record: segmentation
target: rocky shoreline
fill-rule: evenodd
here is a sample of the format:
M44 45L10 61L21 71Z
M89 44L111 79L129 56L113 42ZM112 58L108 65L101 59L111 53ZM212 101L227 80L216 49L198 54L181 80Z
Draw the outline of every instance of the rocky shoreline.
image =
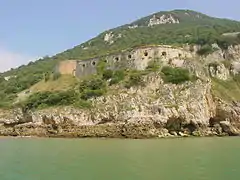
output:
M162 80L159 76L153 74L144 78L147 86L132 88L127 90L116 87L112 94L97 98L92 100L93 107L89 109L77 109L73 107L55 107L33 111L21 109L3 110L0 109L0 136L10 136L55 137L78 138L94 137L117 138L157 138L180 137L190 137L194 136L198 137L213 136L240 136L240 103L236 102L226 102L219 98L213 96L211 89L211 82L202 80L195 82L188 82L180 85L168 84L164 84Z
M21 123L19 124L5 123L0 126L0 136L27 137L39 137L62 138L126 138L135 139L158 138L188 137L207 137L220 136L218 137L227 136L239 136L240 132L238 128L234 127L230 122L226 121L215 122L211 125L206 126L206 125L203 126L191 123L186 125L181 119L173 119L172 124L168 123L164 125L156 122L140 123L108 123L92 125L88 125L76 126L71 120L67 120L63 122L59 123L52 121L45 122L41 124L31 122Z

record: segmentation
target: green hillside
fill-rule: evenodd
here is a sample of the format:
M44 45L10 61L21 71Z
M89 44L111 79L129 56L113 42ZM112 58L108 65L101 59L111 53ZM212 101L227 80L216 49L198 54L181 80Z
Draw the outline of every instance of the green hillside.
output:
M240 40L239 36L221 36L225 33L240 32L240 22L226 19L221 19L207 16L201 13L189 10L176 10L172 11L160 12L144 17L132 23L124 25L102 33L96 37L80 45L51 57L45 57L39 60L1 74L0 77L0 97L2 106L4 106L12 103L16 97L17 94L37 83L43 80L46 73L51 73L53 70L57 62L68 59L86 59L95 56L104 55L104 54L142 45L155 44L163 44L176 45L178 46L186 43L203 45L217 43L223 48L227 48L230 44L238 44ZM179 20L179 24L161 24L152 26L148 26L149 21L154 15L157 17L164 15L173 17ZM114 35L112 43L104 41L105 34L110 32ZM7 81L5 79L6 76L14 76ZM128 27L136 26L136 28L130 28Z

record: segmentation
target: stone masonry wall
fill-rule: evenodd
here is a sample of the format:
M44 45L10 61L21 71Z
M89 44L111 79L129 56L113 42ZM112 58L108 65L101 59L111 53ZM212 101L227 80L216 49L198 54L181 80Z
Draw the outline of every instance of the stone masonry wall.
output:
M189 51L179 48L173 48L169 46L147 46L131 50L127 50L120 53L116 54L109 55L97 58L94 58L86 60L64 61L60 63L58 67L58 71L62 74L72 74L80 78L92 74L96 73L96 67L98 63L101 59L105 61L110 69L128 68L132 69L143 70L148 66L149 62L155 59L161 59L162 63L169 64L177 66L182 66L184 59L194 57Z
M75 76L76 69L77 63L77 61L73 60L69 60L67 61L63 61L59 63L57 67L57 71L61 74L69 74Z

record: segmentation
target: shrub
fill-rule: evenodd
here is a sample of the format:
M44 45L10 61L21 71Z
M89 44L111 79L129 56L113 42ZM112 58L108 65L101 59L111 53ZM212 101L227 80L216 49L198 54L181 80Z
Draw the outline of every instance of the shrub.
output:
M110 82L110 85L116 84L123 80L124 80L125 76L125 71L123 70L116 70L114 73L112 78Z
M128 88L135 86L142 86L144 85L143 78L143 74L141 72L135 71L136 72L132 72L129 77L127 81L126 80L124 85L127 89Z
M91 98L96 97L97 97L101 96L105 94L105 90L104 89L90 90L92 89L87 89L82 92L80 97L82 98L80 99L87 100Z
M146 70L156 72L154 71L158 71L160 68L160 66L158 62L156 61L158 60L153 60L149 62L147 67Z
M102 75L106 68L107 64L105 60L103 59L101 59L97 64L97 73L98 75Z
M82 81L80 84L79 89L80 95L81 93L80 97L85 100L89 99L93 97L97 97L103 95L106 91L106 82L98 77L94 77L91 79Z
M186 81L190 81L191 79L191 77L189 71L187 69L179 68L175 68L167 66L163 67L162 71L163 75L163 79L165 83L169 83L178 84L182 83Z
M101 79L98 77L94 77L90 79L86 79L81 82L79 88L80 92L82 92L87 89L94 90L96 90L106 88L106 82Z
M23 103L24 107L28 109L34 109L46 107L51 106L70 105L74 103L76 96L75 92L73 91L60 91L56 92L41 92L35 93L29 96L27 100Z
M204 55L205 56L210 54L214 51L213 50L212 46L211 46L207 44L205 45L203 45L197 52L198 55L203 56Z
M108 69L109 70L105 70L102 75L102 76L104 80L108 80L112 78L114 73L113 72L112 70Z

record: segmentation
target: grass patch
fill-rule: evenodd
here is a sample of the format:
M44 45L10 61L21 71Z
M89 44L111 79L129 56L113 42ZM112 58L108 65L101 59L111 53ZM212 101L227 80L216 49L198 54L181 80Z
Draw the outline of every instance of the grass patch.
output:
M195 80L194 76L191 75L188 69L180 68L174 68L169 66L165 66L164 68L163 66L161 73L162 71L162 77L165 83L168 83L179 84L183 83L187 81Z
M235 101L239 101L240 99L240 84L239 77L236 77L231 80L228 80L226 81L215 78L212 78L212 92L215 96L220 98L224 100L229 102L235 100Z
M159 70L160 68L160 64L158 59L154 59L156 60L153 60L149 62L147 67L146 70L146 71L155 72Z
M58 78L59 79L53 80L49 79L48 81L43 80L38 83L34 85L30 88L30 91L34 93L37 92L49 91L49 92L53 91L57 91L66 90L73 88L77 83L78 82L76 78L70 75L63 75Z

